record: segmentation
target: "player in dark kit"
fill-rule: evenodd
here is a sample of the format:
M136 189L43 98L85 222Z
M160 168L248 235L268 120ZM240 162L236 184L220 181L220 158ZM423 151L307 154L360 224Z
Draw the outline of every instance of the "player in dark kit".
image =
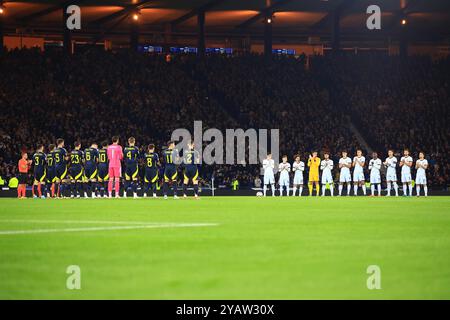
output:
M57 191L57 196L59 197L64 195L65 187L66 187L65 183L67 172L67 161L69 158L66 150L64 147L64 139L57 139L57 148L53 151L55 164L56 181L56 185L55 187Z
M149 190L151 189L154 198L158 197L156 196L156 185L158 181L159 176L158 171L159 162L159 158L157 153L155 153L155 145L151 143L148 147L148 151L144 154L145 160L145 173L144 180L145 182L144 197L146 197Z
M41 190L42 184L45 188L46 170L45 166L46 164L46 156L44 152L43 153L44 147L42 144L39 144L32 158L32 160L34 167L34 180L33 184L32 189L33 198L41 197L41 198L45 199L45 195L42 194L42 188ZM36 195L35 189L36 187L38 195Z
M189 149L184 154L183 161L185 168L184 172L183 191L183 196L187 198L187 187L191 179L193 185L195 198L198 199L198 175L199 177L198 165L200 162L200 157L198 151L194 150L194 146L193 142L188 144Z
M103 148L98 151L98 186L99 196L107 197L107 185L109 178L109 171L108 173L109 167L107 153L108 141L107 143L106 141L102 143L102 147Z
M177 168L176 163L178 160L178 153L175 149L175 144L172 140L168 144L168 148L163 152L163 156L165 164L164 173L164 199L167 199L169 184L171 184L173 189L174 197L176 199L178 199L177 192Z
M72 199L75 195L78 199L80 196L82 191L83 175L83 167L84 155L81 150L81 142L74 142L75 149L71 151L70 156L70 166L71 186L71 195ZM84 197L87 197L86 193Z
M54 144L50 144L48 148L49 148L49 152L46 157L47 157L47 197L54 197L55 193L56 170L55 163L55 159L54 154L55 146Z
M139 170L138 167L139 149L135 145L135 138L131 137L128 140L128 146L124 148L123 152L125 161L125 175L124 196L126 199L127 195L127 191L131 184L132 189L134 198L137 198L137 182Z
M98 147L97 143L92 143L91 146L84 151L85 163L85 169L84 173L85 177L85 193L90 192L92 198L96 198L96 188L97 176L98 172L97 165L99 156Z

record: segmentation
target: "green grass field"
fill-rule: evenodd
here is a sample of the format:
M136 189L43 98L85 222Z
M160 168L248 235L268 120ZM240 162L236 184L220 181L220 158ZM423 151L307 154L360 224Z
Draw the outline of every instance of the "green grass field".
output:
M170 200L156 199L118 199L32 200L0 199L0 299L118 299L122 298L145 299L450 299L450 197L408 198L309 198L205 197L198 201L191 199ZM66 289L66 270L69 265L78 265L81 269L81 290ZM369 290L366 285L368 265L378 265L381 269L381 290Z

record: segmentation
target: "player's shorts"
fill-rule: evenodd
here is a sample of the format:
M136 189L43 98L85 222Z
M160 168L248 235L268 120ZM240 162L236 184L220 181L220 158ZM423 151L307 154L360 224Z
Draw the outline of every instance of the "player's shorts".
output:
M426 185L427 183L426 175L421 174L418 174L416 175L416 179L415 183L421 185Z
M332 174L330 173L323 173L322 176L322 181L321 179L322 184L328 184L326 183L330 184L334 182L333 181Z
M40 182L44 182L45 184L46 178L46 170L43 166L42 168L36 168L34 172L34 180Z
M97 174L98 180L101 182L110 180L109 179L109 169L107 165L101 165L101 163L98 167L98 176Z
M386 175L386 181L395 181L396 183L397 179L397 175L395 171L394 170L390 171L392 170L387 170Z
M69 171L71 176L72 180L78 181L82 181L84 172L83 173L83 168L80 166L76 166L74 167L70 167Z
M295 185L303 185L304 182L303 175L302 173L297 171L294 176L293 183Z
M26 184L27 182L27 174L25 173L20 173L17 175L18 183L19 184Z
M164 170L164 180L165 182L174 181L177 179L177 168L173 165L169 166L166 166Z
M341 183L348 183L352 182L351 175L349 171L343 172L341 171L339 179L340 184Z
M158 170L157 168L146 168L145 172L144 181L147 183L155 183L157 182L159 177Z
M121 176L122 168L120 167L109 167L108 172L109 178L120 178Z
M289 180L289 176L281 176L279 180L279 185L282 186L289 186L290 182Z
M402 183L407 183L411 182L412 179L411 174L412 173L402 173L401 175L401 179Z
M319 180L319 173L317 172L309 172L309 182L318 182Z
M270 174L265 174L263 179L264 181L264 185L275 184L275 178L273 172L272 174L268 173Z
M89 180L96 179L97 177L98 171L96 165L92 165L87 165L85 166L85 170L84 174L86 179Z
M137 164L134 165L126 166L125 171L125 180L136 180L138 177L139 169Z
M370 183L373 184L380 184L381 182L381 177L380 173L375 173L377 174L371 174L370 177Z
M47 173L46 178L48 183L54 183L56 179L56 168L53 166L47 168Z
M187 166L185 169L184 174L184 178L187 179L192 179L192 181L197 181L199 173L198 172L198 168L194 166Z
M354 171L353 176L353 181L356 182L365 181L364 173L361 171Z
M58 180L62 180L66 178L67 172L67 166L65 165L58 165L55 167L56 177Z

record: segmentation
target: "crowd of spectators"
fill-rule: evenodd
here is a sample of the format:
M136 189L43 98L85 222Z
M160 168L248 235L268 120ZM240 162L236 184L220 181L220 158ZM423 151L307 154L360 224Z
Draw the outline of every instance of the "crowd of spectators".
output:
M300 154L304 162L312 150L329 151L336 161L343 149L353 154L360 144L349 124L353 122L370 145L384 155L389 147L398 151L408 146L415 156L419 150L424 150L432 164L430 173L432 184L445 185L450 182L448 157L450 148L448 141L450 131L446 123L449 118L449 59L436 63L424 58L413 58L406 64L393 57L364 56L344 57L315 57L308 70L303 59L277 57L269 64L259 55L230 56L213 54L200 61L194 56L184 55L177 56L167 62L165 56L93 51L68 57L56 52L42 52L35 50L17 50L6 53L0 60L0 175L7 178L16 174L16 164L22 150L32 152L37 143L50 144L60 137L65 139L69 150L75 141L81 141L84 147L94 141L100 143L114 135L120 135L123 144L128 136L134 136L143 150L148 143L155 143L160 151L176 128L186 128L192 132L194 120L202 120L203 129L250 128L280 129L280 153L288 155L291 162L295 154ZM241 186L252 185L260 172L259 165L204 165L201 171L204 179L209 180L214 175L218 184L231 185L233 179L238 179Z

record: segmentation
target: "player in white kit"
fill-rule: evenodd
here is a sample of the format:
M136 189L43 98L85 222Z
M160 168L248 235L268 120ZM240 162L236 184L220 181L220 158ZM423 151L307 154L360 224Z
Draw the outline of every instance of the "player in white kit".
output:
M263 160L264 180L263 193L266 197L267 187L269 185L271 186L272 196L275 196L275 179L274 172L275 164L271 153L268 153L266 159Z
M387 167L386 175L387 187L387 196L390 196L391 189L393 184L393 186L395 191L395 195L398 196L397 174L396 173L397 159L394 155L394 151L392 149L388 150L388 156L383 164Z
M332 197L334 194L334 187L332 174L332 170L334 165L333 161L329 158L329 154L330 153L326 152L324 154L324 158L321 162L320 168L322 171L322 176L321 180L322 186L322 196L325 196L326 188L327 183L330 187L330 193Z
M400 161L401 171L401 181L403 185L403 194L404 196L408 196L408 190L409 192L409 196L412 196L412 189L413 191L412 183L411 168L413 165L413 160L411 156L409 154L409 150L405 148L404 153L404 154Z
M289 186L290 182L289 173L291 171L291 167L290 163L287 162L288 158L285 154L282 158L282 163L279 164L279 168L280 176L279 175L280 196L283 196L283 192L284 186L286 189L286 195L289 196Z
M366 190L364 173L363 169L365 165L365 158L362 153L362 150L358 149L357 151L357 155L353 158L353 164L354 170L353 175L354 191L354 195L357 196L359 185L362 189L364 195L366 195Z
M381 196L381 175L380 171L382 166L382 161L378 157L377 153L373 151L372 158L369 162L370 177L371 189L371 196L375 196L375 186L377 186L378 196Z
M300 156L296 154L292 167L294 173L293 190L293 196L297 195L296 194L297 188L299 191L299 196L301 196L303 190L303 186L304 182L303 175L305 168L305 164L304 162L300 160Z
M420 152L419 154L419 158L416 162L416 166L415 167L417 171L416 174L416 191L418 198L420 195L420 186L423 186L424 190L424 194L426 198L428 195L428 191L426 174L426 170L428 167L428 162L425 158L425 156L424 152Z
M340 172L339 183L339 196L343 195L342 194L342 193L344 182L347 186L347 196L351 195L350 194L351 188L351 176L350 169L352 165L352 160L348 157L347 156L347 152L343 150L342 154L342 158L340 158L339 163Z

